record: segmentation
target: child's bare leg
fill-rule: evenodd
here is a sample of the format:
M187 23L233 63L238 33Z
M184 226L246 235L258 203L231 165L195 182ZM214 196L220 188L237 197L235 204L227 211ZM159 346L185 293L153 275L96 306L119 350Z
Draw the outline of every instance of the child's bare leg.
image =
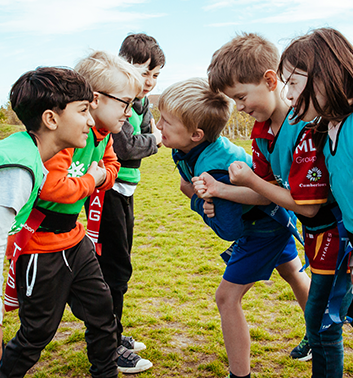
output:
M222 280L216 292L216 301L221 317L223 336L228 357L231 372L236 375L241 376L245 376L250 373L250 336L248 327L241 305L241 301L246 292L250 289L253 283L244 285L234 284L223 279Z
M304 311L308 296L311 281L306 272L300 272L302 265L300 260L298 256L296 258L289 262L280 265L276 268L283 279L289 283L294 293L299 304Z

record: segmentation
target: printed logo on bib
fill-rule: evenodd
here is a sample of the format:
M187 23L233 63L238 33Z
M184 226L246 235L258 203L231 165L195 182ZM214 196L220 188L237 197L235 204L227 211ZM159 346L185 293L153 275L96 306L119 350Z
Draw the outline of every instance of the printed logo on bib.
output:
M322 175L322 171L317 167L312 167L314 168L309 169L307 174L306 177L308 179L312 182L316 182L321 179Z
M84 172L85 168L84 163L80 163L78 160L76 163L74 162L73 161L68 171L67 177L80 177L84 175Z

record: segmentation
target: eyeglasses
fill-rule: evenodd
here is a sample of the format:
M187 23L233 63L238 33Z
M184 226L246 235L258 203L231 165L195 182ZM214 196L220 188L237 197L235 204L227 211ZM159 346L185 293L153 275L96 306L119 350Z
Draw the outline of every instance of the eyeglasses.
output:
M123 103L127 105L126 106L124 110L124 113L127 114L130 110L134 104L134 101L127 102L127 101L121 99L109 94L99 91L97 92L107 97Z

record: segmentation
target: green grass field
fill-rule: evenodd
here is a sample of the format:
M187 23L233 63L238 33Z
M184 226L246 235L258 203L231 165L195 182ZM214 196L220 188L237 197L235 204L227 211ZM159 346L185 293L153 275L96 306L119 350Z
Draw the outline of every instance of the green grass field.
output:
M219 239L189 207L189 200L179 192L179 175L172 162L169 149L162 147L157 155L144 159L141 170L142 178L135 195L135 234L132 256L134 271L126 297L123 318L124 334L133 336L147 345L147 350L140 353L142 357L150 359L154 365L152 369L139 374L139 378L156 377L223 377L227 375L228 364L221 331L220 318L215 302L214 295L223 273L225 266L219 255L230 244ZM311 376L311 362L297 362L288 357L291 349L299 343L305 331L303 315L288 285L275 272L269 281L257 282L244 298L243 305L252 338L251 355L252 377L263 378L295 378ZM84 339L84 325L67 309L55 339L47 346L40 360L26 376L35 378L54 377L89 377L89 367ZM351 326L344 325L345 353L345 377L353 377L353 339ZM7 343L14 335L19 325L16 312L5 314L4 329L4 339ZM249 151L250 141L236 141ZM303 250L299 253L303 260Z

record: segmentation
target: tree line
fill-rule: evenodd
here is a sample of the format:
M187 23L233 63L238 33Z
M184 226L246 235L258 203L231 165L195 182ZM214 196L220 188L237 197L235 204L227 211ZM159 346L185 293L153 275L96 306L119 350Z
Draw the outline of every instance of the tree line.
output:
M10 125L22 125L22 123L19 119L16 114L12 109L10 101L9 101L4 105L0 106L0 123L6 123Z
M230 139L238 139L236 138L249 139L250 137L251 133L254 122L254 118L243 112L238 112L235 105L234 108L225 128L222 132L222 135L227 137ZM156 106L152 106L150 109L155 119L156 123L159 121L160 115L158 108Z
M237 111L236 107L235 105L230 118L226 126L222 132L222 135L227 137L230 139L242 138L243 139L249 139L251 134L252 126L253 128L254 119L245 113ZM22 125L16 114L12 109L10 101L9 101L4 105L0 107L0 123L6 123L10 125ZM150 109L157 123L160 117L159 109L154 104Z

